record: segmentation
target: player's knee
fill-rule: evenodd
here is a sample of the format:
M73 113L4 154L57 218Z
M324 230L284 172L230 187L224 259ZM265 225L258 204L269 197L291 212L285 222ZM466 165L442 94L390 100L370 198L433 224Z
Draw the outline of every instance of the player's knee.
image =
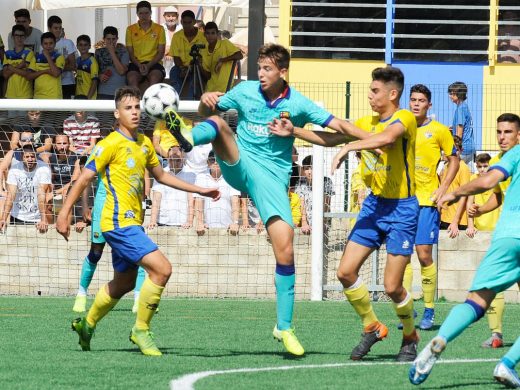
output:
M224 132L229 130L229 128L227 124L220 116L214 115L206 119L212 121L217 125L219 132Z
M352 285L356 282L358 278L357 274L349 270L345 270L340 268L339 267L336 274L338 279L342 284L342 285L346 287L350 287Z
M96 249L91 249L88 255L88 259L91 264L97 264L101 258L103 252Z
M392 282L385 281L384 285L385 291L385 293L391 297L394 301L399 299L399 297L402 293L403 288L401 284Z

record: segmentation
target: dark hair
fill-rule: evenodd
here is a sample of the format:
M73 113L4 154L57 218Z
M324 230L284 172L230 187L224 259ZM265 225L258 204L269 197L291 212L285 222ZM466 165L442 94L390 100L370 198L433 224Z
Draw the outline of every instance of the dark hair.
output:
M491 156L487 153L481 153L476 156L475 161L477 163L483 164L485 163L489 163L490 159L491 161Z
M453 92L457 97L458 99L462 101L466 100L467 96L468 89L467 85L463 82L458 81L449 85L448 89L448 93L452 94Z
M208 155L208 160L211 159L215 159L216 161L215 152L212 150L211 150Z
M11 32L13 36L15 32L15 31L19 31L24 33L25 36L26 32L25 29L22 25L18 25L16 24L12 27L12 31Z
M230 39L232 35L231 35L230 31L226 30L222 30L221 33L222 38L229 39Z
M91 44L91 40L89 36L85 34L84 34L77 36L77 43L78 45L80 41L87 42L90 46Z
M411 97L412 93L420 93L426 96L426 97L429 103L431 100L431 92L429 89L429 88L422 84L416 84L412 86L410 90L410 95Z
M497 123L504 122L506 122L515 123L518 129L520 130L520 118L518 115L511 113L502 113L497 119Z
M48 29L49 29L55 24L62 24L62 20L59 16L53 15L48 18L47 25Z
M136 7L136 11L137 11L141 8L148 8L151 12L151 7L152 9L150 2L146 1L141 1L137 3Z
M30 20L30 13L28 9L19 9L15 11L14 12L14 17L16 18L21 17L25 17Z
M308 166L312 167L313 163L313 156L311 155L307 155L302 161L302 166L304 169L307 165Z
M22 152L25 153L36 153L36 151L33 144L27 144L22 147Z
M204 26L204 30L205 32L209 30L216 30L218 34L219 30L217 24L214 22L209 22Z
M108 35L116 35L114 36L118 37L118 30L116 27L112 26L108 26L104 28L103 33L103 38L104 38Z
M270 43L261 46L258 52L258 60L269 58L279 69L288 69L290 61L290 54L288 50L283 46L278 44Z
M383 67L378 67L372 71L372 81L380 81L386 84L392 83L396 86L398 94L398 100L401 96L404 88L404 76L402 72L399 68L391 66Z
M41 37L40 42L41 40L41 44L43 44L44 39L48 39L50 38L55 42L56 42L56 38L53 33L50 32L46 32L42 34Z
M136 87L125 86L116 90L115 95L115 102L116 108L121 100L125 97L134 97L138 99L142 98L141 97L140 90Z
M80 94L79 95L75 95L74 98L74 100L88 100L88 97L86 95Z
M195 19L195 15L193 11L189 10L185 10L181 15L181 20L186 17L191 17L189 18Z
M453 135L454 144L458 151L462 152L463 148L462 147L462 138L456 135Z

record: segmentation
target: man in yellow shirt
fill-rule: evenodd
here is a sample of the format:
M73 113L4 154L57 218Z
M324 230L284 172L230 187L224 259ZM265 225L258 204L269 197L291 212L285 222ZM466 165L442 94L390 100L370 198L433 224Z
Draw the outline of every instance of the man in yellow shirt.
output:
M243 55L239 48L234 45L227 39L220 40L218 37L219 30L215 22L210 22L205 25L204 32L205 37L209 45L200 51L202 58L203 73L207 80L206 92L226 92L232 71L234 70L232 66L233 61L242 59Z
M33 86L32 81L29 77L29 66L34 60L34 54L32 50L25 48L25 28L21 25L14 25L12 28L12 34L14 41L14 50L6 50L3 60L3 70L2 74L7 82L5 97L11 99L29 99L33 97Z
M47 32L42 34L41 39L42 52L36 55L29 68L32 72L28 75L30 79L34 80L34 99L62 99L62 93L61 74L65 64L65 58L55 51L56 39L53 33Z
M165 71L162 62L165 51L165 33L163 27L151 20L151 4L147 1L140 1L136 7L138 22L127 27L126 34L126 45L130 60L128 68L127 79L129 85L139 87L140 83L146 80L149 83L142 88L158 83L162 82L165 76Z

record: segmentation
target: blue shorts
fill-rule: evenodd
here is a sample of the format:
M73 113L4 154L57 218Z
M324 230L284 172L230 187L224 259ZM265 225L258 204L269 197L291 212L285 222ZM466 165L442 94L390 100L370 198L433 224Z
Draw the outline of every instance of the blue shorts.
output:
M104 244L106 241L102 233L100 225L101 216L103 205L105 201L106 197L102 196L103 197L99 197L95 196L94 206L92 210L91 235L91 242L98 244Z
M472 285L469 291L476 291L484 289L490 289L497 293L504 291L514 284L520 281L520 238L500 238L496 240L492 240L491 244L484 258L480 264L474 277Z
M415 245L430 245L437 244L438 242L440 223L440 214L435 206L419 206L419 213L417 231L415 239Z
M120 272L124 272L130 269L138 269L137 263L146 255L157 250L158 246L147 236L142 226L135 225L109 231L103 232L103 236L112 249L112 261L114 270Z
M264 224L266 224L273 217L278 216L292 227L294 227L292 217L288 194L289 174L287 176L287 181L283 181L266 168L258 164L248 152L239 149L240 155L239 159L236 163L231 165L216 157L226 182L239 191L248 193L256 207Z
M417 227L417 218L419 210L418 200L415 196L403 199L391 199L383 198L370 194L364 201L356 222L348 239L356 243L369 248L378 248L386 241L386 245L387 253L394 255L411 255L413 251Z

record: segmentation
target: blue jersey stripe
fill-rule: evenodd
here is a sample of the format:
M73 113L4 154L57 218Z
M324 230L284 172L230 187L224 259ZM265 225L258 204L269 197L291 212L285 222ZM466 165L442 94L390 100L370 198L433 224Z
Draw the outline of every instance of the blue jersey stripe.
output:
M404 164L405 164L405 170L407 182L408 196L409 198L411 195L411 183L409 171L409 168L407 160L407 152L406 154L408 140L404 138L403 139L402 144Z
M114 229L118 229L119 228L118 215L119 211L119 207L117 195L115 189L112 184L110 177L110 170L109 165L107 165L106 170L106 177L108 185L114 199L114 203L113 218Z

